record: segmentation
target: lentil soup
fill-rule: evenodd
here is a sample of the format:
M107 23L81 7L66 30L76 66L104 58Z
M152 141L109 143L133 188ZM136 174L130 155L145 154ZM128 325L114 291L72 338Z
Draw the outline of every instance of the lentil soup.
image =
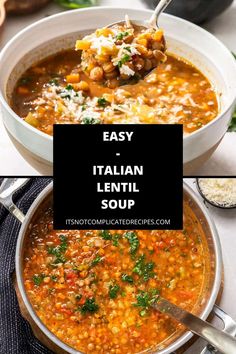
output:
M18 81L14 90L10 104L15 112L29 124L47 134L53 135L53 124L124 124L128 123L139 124L183 124L184 130L184 135L189 135L207 124L218 116L218 104L216 94L211 84L201 72L189 63L180 58L167 54L167 60L161 64L144 79L138 81L135 75L127 81L123 80L120 87L107 86L93 80L80 68L81 54L72 49L47 58L28 69Z
M184 204L184 231L103 231L54 231L52 221L52 210L48 209L32 227L27 237L24 249L23 276L25 289L35 312L52 333L68 345L84 353L107 353L132 354L146 351L154 353L160 344L165 345L183 331L183 327L165 315L152 310L151 306L160 294L179 306L197 314L207 289L210 261L208 246L200 224L188 205Z

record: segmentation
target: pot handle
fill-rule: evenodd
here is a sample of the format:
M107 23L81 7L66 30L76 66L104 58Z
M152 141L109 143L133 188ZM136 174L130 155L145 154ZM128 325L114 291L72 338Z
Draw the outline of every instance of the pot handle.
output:
M223 331L230 335L234 337L236 336L236 322L227 314L219 307L216 304L213 309L213 313L222 321L224 326ZM202 354L216 354L217 352L215 348L211 345L210 344L206 346L201 353Z
M29 178L5 178L2 183L0 187L0 203L15 217L22 223L24 222L25 216L21 211L13 202L12 198L16 191L17 191L25 185L31 179Z

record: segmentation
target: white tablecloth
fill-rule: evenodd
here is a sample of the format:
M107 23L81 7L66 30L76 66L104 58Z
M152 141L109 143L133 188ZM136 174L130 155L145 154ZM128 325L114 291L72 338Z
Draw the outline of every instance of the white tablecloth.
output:
M200 170L196 172L196 175L236 175L236 133L228 133L213 156ZM16 176L25 175L38 175L38 172L24 160L12 143L9 138L2 123L1 116L0 117L0 175L12 175ZM205 26L209 30L222 40L231 50L236 52L236 0L235 0L233 6L222 15ZM0 46L2 47L12 36L31 23L50 14L60 11L59 7L55 5L51 5L40 12L30 16L7 19L3 32L0 35ZM144 8L145 4L140 0L100 0L99 2L101 5L136 8Z

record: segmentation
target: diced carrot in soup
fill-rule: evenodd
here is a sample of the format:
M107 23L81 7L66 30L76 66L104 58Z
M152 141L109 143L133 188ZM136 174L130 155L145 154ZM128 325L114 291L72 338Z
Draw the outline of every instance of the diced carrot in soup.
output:
M151 304L158 299L159 294L190 311L201 311L200 305L207 289L210 264L208 246L200 223L187 204L184 204L185 223L183 231L97 230L81 231L52 231L52 210L50 209L41 215L37 222L33 224L24 249L23 278L28 297L41 321L61 340L76 350L86 353L138 353L148 350L154 352L157 345L161 343L165 346L165 342L179 329L175 322L165 315L153 310ZM198 264L199 272L195 273L194 264Z

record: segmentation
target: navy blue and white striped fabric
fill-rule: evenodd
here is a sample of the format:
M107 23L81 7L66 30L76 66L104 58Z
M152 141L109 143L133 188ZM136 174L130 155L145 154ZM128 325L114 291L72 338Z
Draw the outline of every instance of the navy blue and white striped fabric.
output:
M15 267L15 252L18 234L20 227L20 223L4 208L0 205L0 354L51 354L53 353L46 348L35 338L27 321L21 316L12 279L14 275ZM15 194L14 199L15 204L25 213L26 213L32 203L45 186L52 180L48 178L32 178L30 182ZM1 178L0 183L1 185L2 180Z

